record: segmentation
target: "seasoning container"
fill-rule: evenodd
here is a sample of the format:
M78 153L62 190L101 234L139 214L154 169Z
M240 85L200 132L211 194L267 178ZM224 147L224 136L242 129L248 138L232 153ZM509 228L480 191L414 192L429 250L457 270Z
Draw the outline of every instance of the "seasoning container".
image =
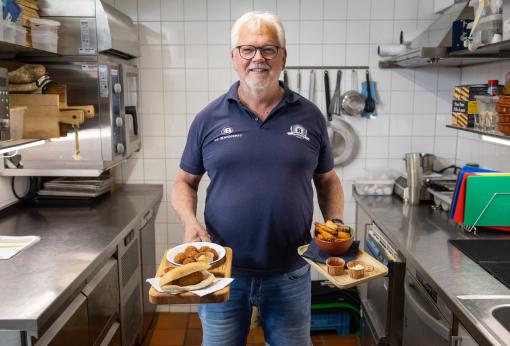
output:
M370 272L374 270L374 267L371 265L367 265L360 261L354 260L347 263L347 266L350 277L354 279L359 279L363 277L364 277L366 272Z
M499 81L497 80L490 80L488 81L487 94L490 96L494 96L498 95L498 89Z
M344 271L345 262L342 258L336 257L331 257L326 260L327 269L329 274L335 276L342 275Z

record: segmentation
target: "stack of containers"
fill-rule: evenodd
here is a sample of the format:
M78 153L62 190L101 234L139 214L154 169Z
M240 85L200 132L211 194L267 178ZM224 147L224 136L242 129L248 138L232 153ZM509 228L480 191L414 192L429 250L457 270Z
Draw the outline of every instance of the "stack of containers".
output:
M58 30L60 26L60 22L52 20L36 18L30 18L31 27L31 31L32 45L34 48L56 53L57 53L58 49Z

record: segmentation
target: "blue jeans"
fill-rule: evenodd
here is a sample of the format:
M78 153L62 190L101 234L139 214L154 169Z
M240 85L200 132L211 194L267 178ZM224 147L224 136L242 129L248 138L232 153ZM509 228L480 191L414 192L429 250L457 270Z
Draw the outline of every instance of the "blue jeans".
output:
M310 265L306 265L292 272L268 277L237 276L233 275L235 279L231 285L229 301L222 303L200 304L198 310L202 325L203 333L203 346L245 346L250 325L253 304L258 308L266 342L272 346L311 346L310 330L311 306L311 286Z

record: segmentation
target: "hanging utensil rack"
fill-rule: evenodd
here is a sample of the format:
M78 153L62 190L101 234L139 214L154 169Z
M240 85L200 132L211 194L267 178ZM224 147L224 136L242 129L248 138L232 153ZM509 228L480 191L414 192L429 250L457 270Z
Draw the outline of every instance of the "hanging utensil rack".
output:
M305 66L285 66L285 69L299 69L297 70L310 69L320 70L327 69L338 69L345 70L349 69L360 70L364 70L369 69L369 66L365 66L355 65L351 66L347 65L331 66L307 66L303 65Z

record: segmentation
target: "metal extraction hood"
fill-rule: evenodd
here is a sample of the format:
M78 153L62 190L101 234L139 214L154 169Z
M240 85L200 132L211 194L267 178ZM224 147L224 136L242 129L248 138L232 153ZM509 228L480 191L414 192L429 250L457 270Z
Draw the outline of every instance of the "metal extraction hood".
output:
M499 60L500 58L493 56L483 56L475 54L472 56L465 54L457 56L448 52L452 45L452 34L451 30L453 22L459 19L473 19L473 12L472 8L468 7L468 0L456 3L441 13L433 23L413 40L408 44L407 49L397 55L380 59L380 67L418 67L433 64L449 66L456 66L489 62L490 59Z
M39 0L40 15L44 18L57 20L62 23L59 31L58 54L66 56L88 56L100 54L106 54L115 56L125 59L131 59L139 57L138 33L136 27L130 17L111 6L99 0Z

